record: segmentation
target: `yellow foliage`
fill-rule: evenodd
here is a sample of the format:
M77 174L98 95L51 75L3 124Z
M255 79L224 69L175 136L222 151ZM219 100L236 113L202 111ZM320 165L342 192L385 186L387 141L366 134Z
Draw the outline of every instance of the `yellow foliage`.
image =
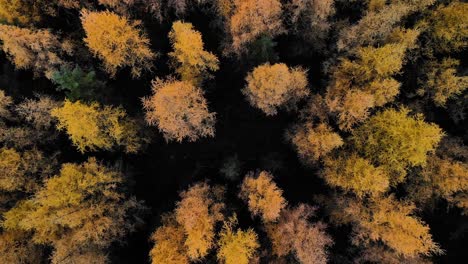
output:
M341 157L334 159L325 159L325 168L323 172L323 176L328 184L335 187L339 187L347 191L351 191L359 197L362 197L367 194L374 196L385 192L389 187L389 178L383 169L374 166L367 160L359 157L355 154L352 154L346 157Z
M315 126L310 123L306 123L306 124L298 126L295 129L289 136L298 153L300 158L307 163L315 162L324 157L333 150L343 145L343 141L338 134L333 132L332 128L327 123L321 123Z
M250 264L249 260L251 259L255 252L260 246L257 240L257 235L252 228L245 231L238 229L234 230L238 223L236 215L235 215L224 222L223 227L219 235L218 245L219 247L217 255L218 259L221 263L230 264Z
M40 19L38 5L38 3L34 3L34 1L20 0L0 0L0 22L4 21L10 24L16 24L25 25L31 23L38 22Z
M0 190L8 192L20 191L29 193L34 191L38 186L42 176L47 176L50 171L50 167L51 163L44 158L41 152L35 149L27 150L22 153L18 152L14 149L4 147L0 149Z
M76 252L87 251L91 248L105 249L114 241L121 238L129 231L133 229L134 221L129 217L133 216L133 211L142 209L142 204L132 198L128 198L122 191L123 178L121 174L97 163L95 159L91 158L87 162L80 164L67 163L62 165L59 175L46 180L44 187L31 198L18 203L14 208L4 214L3 227L9 231L29 231L33 233L33 242L40 244L51 244L61 256L68 256L63 251ZM59 259L54 263L62 263Z
M434 151L438 144L444 134L442 130L435 124L425 123L421 114L412 117L408 116L409 110L404 107L398 110L388 109L375 115L360 127L353 131L352 140L357 151L364 157L375 164L383 167L390 177L390 184L394 185L402 181L405 177L407 168L413 166L425 166L427 154Z
M0 90L0 117L3 118L8 119L10 116L10 107L13 103L13 99L9 96L7 96L3 90Z
M212 71L217 71L219 68L219 62L216 56L213 54L204 50L203 46L204 46L200 32L196 31L191 23L186 23L179 21L175 21L172 26L172 29L169 34L169 38L172 44L173 51L168 54L171 58L178 74L181 78L182 81L188 81L192 82L196 85L199 85L204 78L210 77L209 72Z
M166 80L155 79L152 84L153 95L151 97L143 98L143 105L146 112L146 120L148 124L158 126L159 130L163 133L166 140L176 140L179 142L186 138L190 141L195 141L201 137L214 136L215 130L214 126L216 118L215 117L216 113L209 112L206 100L201 89L186 81Z
M459 1L452 1L449 5L445 6L442 5L433 12L432 16L429 20L429 33L434 40L433 41L436 51L448 52L453 51L460 51L467 47L468 25L468 3Z
M215 230L215 224L223 219L221 211L224 207L224 203L221 202L223 190L216 187L212 188L205 183L200 183L193 186L188 190L181 193L182 200L178 202L175 212L176 221L181 225L184 230L186 238L184 243L187 249L187 254L191 261L195 261L199 260L207 255L210 249L214 246Z
M445 106L447 100L461 94L464 90L468 88L468 76L462 76L460 77L456 75L457 71L456 67L458 66L460 62L454 59L446 58L442 62L438 63L430 63L425 77L427 82L423 83L424 89L419 91L420 94L426 92L427 92L434 102L439 106Z
M356 54L357 58L352 61L346 58L341 60L339 64L333 71L332 81L327 89L326 101L332 112L338 113L339 123L340 128L346 130L351 130L354 125L368 118L368 110L376 106L382 106L387 103L393 101L396 96L399 92L400 85L392 76L398 73L402 67L406 50L416 39L412 30L407 31L398 33L406 38L410 38L408 35L412 36L411 41L406 40L404 41L399 37L395 38L400 42L387 44L381 47L376 48L372 47L362 47L357 49Z
M402 23L402 20L409 15L415 12L426 9L436 1L434 0L389 1L375 0L369 1L368 11L357 23L349 27L344 28L339 34L337 45L339 50L351 51L361 46L373 46L382 44L397 26ZM385 2L390 2L389 4L385 5Z
M294 109L297 102L306 97L309 93L306 71L300 68L290 68L282 63L272 64L264 64L257 67L246 76L247 85L242 91L251 105L260 109L268 115L276 115L279 107L284 107L288 109Z
M372 242L375 243L382 242L398 254L405 257L416 257L420 255L428 256L432 254L439 254L443 252L433 240L427 225L418 218L412 215L415 208L413 204L396 200L393 196L391 196L365 202L358 200L340 200L338 203L339 207L335 213L338 217L338 221L350 222L354 224L354 232L353 243L365 246Z
M260 215L265 224L267 222L275 221L279 216L282 209L287 205L287 201L283 198L281 189L279 189L273 179L272 175L265 171L261 171L258 175L252 173L247 174L242 183L239 195L242 199L248 203L248 207L253 216Z
M163 226L160 227L152 234L151 239L155 244L150 253L151 262L154 264L188 264L189 260L186 253L187 250L184 244L186 239L184 230L182 226L178 225L173 214L169 216L163 216Z
M134 122L128 119L124 109L120 107L116 108L108 106L102 107L97 103L86 104L79 101L73 102L66 100L63 106L59 108L54 108L51 112L52 116L56 117L58 120L57 128L61 130L65 130L74 144L80 152L93 151L100 149L110 150L116 145L124 146L127 153L134 153L140 148L140 141L137 134L137 129Z
M152 61L155 55L149 47L150 43L148 38L140 31L140 21L130 21L126 18L118 15L109 11L97 12L91 12L85 10L81 12L81 21L86 34L84 41L94 55L103 60L105 70L113 77L120 68L127 66L131 68L131 73L134 78L139 77L143 70L149 70L152 66Z
M1 47L8 57L18 69L32 69L36 76L44 73L49 79L53 72L59 69L59 67L65 63L60 57L64 52L71 52L67 42L60 43L60 40L47 29L35 30L0 24L0 39L2 42Z
M40 248L32 243L30 237L26 232L16 231L3 231L0 235L0 263L18 263L39 264L41 263L42 253Z
M460 198L464 194L468 193L468 167L465 162L451 159L453 158L445 157L443 158L433 155L428 158L427 165L422 171L420 177L411 180L407 187L410 193L410 197L415 201L423 204L429 202L433 198L443 198L457 206L461 205L463 210L463 203L460 203Z
M278 256L285 256L293 252L299 262L305 264L326 264L328 258L327 249L333 242L330 236L326 234L325 229L326 226L320 222L312 224L307 219L314 214L315 208L309 206L304 204L301 204L296 207L283 210L277 223L269 223L266 227L267 234L272 243L273 253Z
M277 36L284 31L281 20L282 10L282 6L280 0L234 0L234 10L229 22L229 28L232 39L232 53L240 54L246 51L246 45L250 43L260 36L265 35L271 37Z

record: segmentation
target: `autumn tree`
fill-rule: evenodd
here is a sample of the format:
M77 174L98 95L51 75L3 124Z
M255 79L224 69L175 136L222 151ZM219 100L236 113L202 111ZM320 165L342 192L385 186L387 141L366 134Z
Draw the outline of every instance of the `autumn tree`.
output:
M40 264L43 257L43 252L41 246L33 243L28 232L16 231L3 231L0 235L0 263L21 263Z
M288 21L290 33L295 34L304 39L317 50L325 49L327 36L331 28L331 24L328 19L335 13L334 0L289 0L285 6L285 11Z
M365 247L370 244L377 244L380 242L387 246L398 254L405 257L428 256L443 253L436 242L433 241L427 225L414 215L415 206L411 203L397 200L392 196L371 200L364 201L345 198L340 198L335 205L332 215L333 220L341 224L351 223L353 226L353 234L352 242L356 245L361 245Z
M258 108L268 115L276 115L280 107L288 109L292 109L296 107L297 102L306 97L309 93L306 71L300 68L290 68L283 63L273 64L274 65L266 64L260 65L250 72L246 78L247 85L242 91L251 105Z
M349 154L334 158L329 158L325 159L325 167L322 176L329 185L335 187L339 187L346 191L351 191L359 197L367 195L375 196L384 193L389 187L389 177L385 171L381 168L373 166L368 160L361 158L355 154Z
M216 113L209 112L206 100L202 90L190 82L171 79L165 80L157 79L152 82L152 87L153 95L142 99L144 108L146 112L146 120L148 124L157 126L164 136L167 141L172 140L176 140L180 142L185 139L191 141L195 141L201 137L214 136L215 132L214 124L216 119L215 117Z
M396 30L393 42L380 47L361 47L356 50L356 58L352 60L348 58L342 58L337 66L333 68L332 79L327 89L326 100L331 111L337 114L339 126L344 130L351 130L354 125L368 118L369 109L378 106L382 106L389 102L393 101L396 96L399 93L400 83L392 77L399 72L403 66L405 53L409 46L411 46L416 40L418 33L413 30Z
M169 38L172 45L173 51L168 54L171 58L177 73L181 78L182 81L187 81L192 82L196 85L199 85L203 79L210 77L210 72L213 72L219 69L219 62L216 56L212 53L205 51L201 33L194 29L192 23L186 23L179 21L173 23L172 28L169 34Z
M116 146L122 146L129 153L135 153L140 148L142 139L138 134L138 129L134 120L130 119L122 107L101 106L99 103L83 103L79 101L73 102L66 100L62 107L52 109L51 114L58 120L57 127L60 130L64 130L69 136L73 144L77 147L80 152L93 151L99 149L110 150Z
M326 234L325 230L326 226L322 222L310 223L309 218L313 216L316 208L303 204L301 204L296 207L283 210L277 223L271 223L266 226L268 236L271 240L274 254L280 257L293 253L299 262L305 264L310 264L327 263L328 256L327 249L331 246L333 242L330 236Z
M421 81L423 88L417 91L420 95L427 94L434 102L437 106L445 106L447 101L448 100L456 96L461 94L464 90L468 88L468 76L457 76L457 66L461 63L457 60L448 58L444 58L440 63L436 62L432 62L428 64L425 70L425 75Z
M158 227L155 232L151 235L151 239L155 244L151 250L150 253L151 262L154 264L188 264L189 260L187 254L187 249L185 245L186 236L185 235L185 231L183 227L176 222L174 213L168 215L164 215L162 219L162 226Z
M27 99L18 104L14 104L13 99L0 90L0 142L5 146L11 148L21 149L34 147L35 145L48 144L56 137L55 131L51 129L54 122L50 114L50 110L62 104L47 96L39 95L34 99Z
M20 117L26 122L30 124L38 130L46 130L51 128L55 125L55 121L51 114L51 110L62 106L62 103L57 101L50 97L45 95L37 95L35 99L27 99L15 106L14 109L15 113Z
M233 4L230 8L228 3L224 3L223 7L228 11L223 13L232 13L229 18L228 26L232 41L230 51L238 55L244 53L247 49L247 45L262 35L270 37L274 37L280 34L284 31L281 19L282 9L281 1L275 0L233 0ZM232 12L228 10L232 8Z
M104 69L113 77L119 69L127 66L131 68L131 73L134 78L139 77L143 70L149 70L152 66L152 61L156 55L151 50L149 46L150 44L149 40L140 28L141 21L131 21L127 19L109 11L95 12L85 10L81 12L81 21L86 34L84 41L93 54L104 62Z
M460 51L467 47L466 37L468 34L468 13L466 12L468 8L468 3L460 1L451 1L451 3L445 6L442 4L435 10L427 21L428 25L426 27L430 37L432 39L431 43L436 52L441 52Z
M402 181L406 175L406 169L415 166L423 166L426 164L427 154L434 151L442 137L444 133L437 125L424 122L422 115L409 116L409 110L404 107L398 110L392 109L388 109L375 115L360 127L353 132L352 140L354 147L360 155L375 164L383 167L390 177L390 184L394 185Z
M256 174L252 172L247 174L242 183L239 197L245 201L248 205L249 210L253 216L260 216L263 221L268 222L275 221L279 216L281 211L287 204L287 202L282 195L282 191L273 180L273 176L264 170Z
M0 25L0 33L1 47L7 56L18 69L29 69L33 70L36 76L43 74L47 77L50 78L53 72L57 70L60 66L66 64L62 57L66 54L72 52L72 47L69 41L62 41L56 36L46 29L35 30L6 25Z
M38 3L34 3L34 1L22 0L0 0L0 22L5 22L9 24L14 24L25 25L36 22L40 21L40 16L39 12Z
M211 187L205 183L198 183L180 194L182 200L177 203L177 207L175 210L175 217L178 224L183 228L185 236L184 244L187 249L187 255L191 261L195 261L199 260L206 256L215 243L215 227L216 223L223 220L222 210L224 207L223 199L224 189L220 187Z
M25 150L23 153L11 148L2 147L4 148L0 148L0 190L4 192L14 192L33 193L40 185L42 180L52 174L54 163L51 159L46 158L38 149Z
M251 259L255 252L260 246L257 240L257 235L252 228L245 231L239 229L235 230L238 223L236 215L234 215L224 222L223 227L219 235L218 245L219 247L217 255L218 259L221 263L230 264L249 264Z
M468 166L466 165L468 160L468 149L461 140L449 137L445 137L441 142L436 152L428 157L427 161L427 165L418 172L417 177L411 177L405 185L409 197L419 205L431 209L435 208L436 202L440 199L444 199L451 205L459 206L464 212L468 212L468 204L466 198L468 191Z
M138 220L137 212L144 208L141 202L127 195L123 187L124 182L121 174L100 164L95 159L91 158L86 162L78 164L69 163L63 164L59 174L47 180L44 186L31 198L18 203L14 208L4 214L3 227L8 231L24 231L33 233L32 241L37 244L47 244L53 246L52 263L63 263L69 261L73 263L82 256L105 256L101 253L97 255L96 251L103 252L112 242L121 240L128 232L133 230Z
M370 46L383 43L393 30L403 23L405 17L415 12L426 9L429 6L433 4L436 0L425 0L403 1L398 0L394 1L389 1L389 4L381 3L384 1L370 1L369 9L361 19L355 24L345 28L339 33L339 37L337 43L338 50L344 50L349 51L361 46ZM381 2L378 4L375 2Z
M295 148L300 158L306 163L313 163L323 158L333 150L343 145L343 141L339 135L340 134L335 133L329 125L325 123L321 123L314 125L311 123L306 123L304 124L295 126L292 130L288 132L287 136Z

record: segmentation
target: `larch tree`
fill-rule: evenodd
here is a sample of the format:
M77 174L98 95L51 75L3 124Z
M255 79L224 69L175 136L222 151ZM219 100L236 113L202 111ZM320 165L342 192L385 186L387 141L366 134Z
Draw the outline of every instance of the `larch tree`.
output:
M461 61L449 58L445 58L440 63L436 62L431 62L427 65L423 79L421 82L423 88L417 91L419 95L427 94L437 106L445 106L448 100L459 95L468 88L468 76L458 76L456 71Z
M54 120L48 110L58 107L62 104L46 96L38 95L36 99L27 99L18 104L14 104L12 98L0 90L0 141L5 147L14 148L18 150L34 148L36 146L50 143L56 137L57 133L52 128L54 124Z
M333 70L331 82L327 88L326 99L329 109L337 115L340 129L347 130L351 130L355 124L361 122L367 118L369 114L369 109L383 105L394 100L399 91L400 83L392 77L399 72L403 66L405 53L409 47L414 44L419 33L414 30L402 30L398 29L393 32L392 42L377 48L371 46L367 47L361 47L356 49L355 59L343 58Z
M320 123L314 126L312 123L306 123L304 124L296 125L292 130L287 133L287 136L292 143L302 161L306 163L314 163L327 156L333 150L343 145L343 141L339 134L335 133L329 125L325 123Z
M101 106L99 103L83 103L79 101L73 102L66 100L62 107L52 109L51 114L58 120L57 127L60 130L64 130L69 136L73 144L77 147L80 152L93 151L99 149L110 150L117 146L122 146L127 153L136 153L140 147L143 139L138 136L138 129L134 120L130 119L122 107Z
M327 158L324 163L325 167L322 173L322 176L329 185L335 187L339 187L346 191L350 191L360 197L367 195L373 196L380 195L389 189L389 177L385 171L381 168L373 166L368 160L361 158L355 154L349 154L349 155L336 158Z
M146 120L148 124L157 126L164 136L167 141L174 140L180 142L185 139L189 141L195 141L202 137L213 137L215 133L214 127L216 119L215 117L216 113L209 112L206 100L204 97L203 91L192 83L187 81L179 81L171 79L166 80L156 79L152 84L153 95L142 99L144 108L146 112Z
M398 110L388 109L383 111L370 118L367 122L353 131L352 140L354 147L360 155L375 164L383 167L390 177L390 184L395 185L403 181L406 175L406 168L417 166L425 166L428 153L433 152L444 134L442 130L437 125L424 122L422 115L409 116L409 110L404 107Z
M194 29L192 23L186 23L179 21L173 23L172 28L169 34L169 38L172 45L173 51L168 54L171 57L173 66L180 77L182 81L188 81L193 83L196 85L200 85L202 80L210 77L210 73L219 70L219 62L217 58L214 54L204 50L204 44L202 38L201 33Z
M62 106L61 102L57 101L50 97L45 95L38 95L36 99L27 99L22 102L14 107L14 111L18 116L38 130L45 130L49 129L55 125L55 121L51 114L51 110Z
M52 160L44 157L43 153L36 149L26 150L23 153L11 148L2 147L4 148L0 148L0 190L4 192L20 192L30 194L38 189L43 179L44 179L52 174L54 164Z
M253 216L260 216L264 223L275 221L279 216L281 211L288 203L282 195L282 191L273 180L273 176L264 170L256 174L252 172L246 175L242 183L239 195L239 197L245 201L248 205L249 210Z
M310 223L309 218L313 216L316 208L303 204L301 204L296 207L283 210L280 217L276 223L271 223L266 226L267 233L272 243L273 253L279 257L288 255L292 253L300 263L307 264L314 264L327 263L328 257L328 249L333 243L332 239L325 231L326 226L322 222Z
M290 68L283 63L273 64L274 65L266 64L260 65L250 72L246 78L247 85L242 91L251 105L261 110L267 115L276 115L279 108L294 109L300 100L308 96L309 92L307 85L308 85L306 70L299 68Z
M93 157L86 162L79 164L68 163L63 164L59 174L45 181L45 185L32 198L19 202L12 209L5 213L2 225L7 231L16 231L33 232L32 241L37 244L48 244L54 248L51 259L53 263L73 262L69 257L77 257L74 261L79 260L81 256L95 255L109 247L113 242L121 240L127 233L133 230L139 221L138 212L145 208L142 203L127 195L124 186L124 180L122 174L98 163ZM105 256L101 253L96 255Z
M71 53L73 49L70 42L61 40L47 29L29 29L6 25L0 25L0 39L2 43L0 46L7 56L18 69L32 70L36 77L43 74L47 77L50 78L53 72L66 63L62 58L66 53Z
M395 1L387 1L389 4L381 3L384 1L370 1L369 8L363 17L355 24L344 28L339 34L337 42L337 46L339 50L351 51L356 48L363 46L370 46L378 44L382 44L395 28L404 23L404 18L413 13L419 11L426 9L436 1L434 0L421 0L405 1L397 0Z
M16 231L4 231L0 233L0 263L21 263L40 264L43 257L43 251L41 246L34 244L28 232Z
M333 220L341 224L352 224L354 234L352 240L353 244L360 245L365 247L369 245L382 243L398 254L406 257L429 256L433 254L439 254L443 252L433 240L427 225L414 215L415 206L411 203L397 200L392 196L363 201L346 198L341 198L337 201L335 209L332 215Z
M451 1L451 3L445 6L442 3L433 13L426 23L428 23L427 27L429 35L432 40L430 45L434 45L433 49L437 52L443 52L460 51L467 47L466 37L468 34L468 3L460 1Z
M151 235L151 239L154 243L154 245L150 252L150 257L153 264L189 264L189 259L187 255L187 249L185 245L186 236L184 228L176 222L174 213L168 215L164 215L162 219L162 226L158 227L155 232Z
M326 46L326 42L331 26L329 19L335 13L334 0L289 0L285 5L285 12L288 19L289 31L307 41L308 44L313 46L315 50L323 50Z
M26 25L36 22L40 21L40 16L39 12L38 3L34 3L34 1L22 0L0 0L0 22L5 22L9 24L13 24Z
M224 204L222 201L224 193L224 189L218 186L212 187L205 183L198 183L180 194L182 200L176 204L175 217L178 224L183 228L185 236L184 244L187 249L187 256L192 261L200 260L208 254L210 249L215 245L215 224L223 220L222 208L224 210Z
M149 40L140 28L141 22L137 21L131 21L124 17L118 15L109 11L95 12L84 10L81 14L82 25L86 34L84 41L92 53L103 61L105 70L113 77L120 68L126 67L130 67L132 76L136 78L140 76L143 70L150 70L152 66L152 61L155 57L155 53L151 52Z
M445 199L451 205L458 206L467 213L468 209L467 199L468 189L468 168L467 164L468 158L468 148L460 141L447 136L441 142L435 154L430 155L427 160L427 164L416 177L411 177L405 186L410 198L418 204L426 207L430 209L433 209L439 199Z
M274 37L284 32L281 16L282 14L282 6L280 0L234 0L232 14L229 19L229 30L232 40L230 51L238 55L245 53L248 49L248 45L258 38L262 36Z
M224 222L222 230L219 234L217 258L221 263L230 264L249 264L251 259L255 252L260 246L257 240L257 235L252 228L245 231L240 229L235 229L238 223L236 215L235 215Z

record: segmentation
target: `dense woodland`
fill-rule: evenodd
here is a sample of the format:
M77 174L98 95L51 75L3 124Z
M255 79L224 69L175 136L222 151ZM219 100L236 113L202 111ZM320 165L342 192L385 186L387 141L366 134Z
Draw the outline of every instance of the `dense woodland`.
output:
M59 264L146 263L158 264L211 263L241 264L256 263L344 263L465 263L468 258L468 71L468 2L453 0L0 0L0 263L52 263Z

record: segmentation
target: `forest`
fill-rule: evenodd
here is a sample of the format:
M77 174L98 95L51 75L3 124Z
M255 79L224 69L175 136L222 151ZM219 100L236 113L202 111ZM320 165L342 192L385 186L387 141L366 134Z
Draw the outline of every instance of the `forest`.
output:
M158 264L222 263L227 264L381 264L468 263L468 3L463 0L0 0L0 264L103 264L107 263Z

